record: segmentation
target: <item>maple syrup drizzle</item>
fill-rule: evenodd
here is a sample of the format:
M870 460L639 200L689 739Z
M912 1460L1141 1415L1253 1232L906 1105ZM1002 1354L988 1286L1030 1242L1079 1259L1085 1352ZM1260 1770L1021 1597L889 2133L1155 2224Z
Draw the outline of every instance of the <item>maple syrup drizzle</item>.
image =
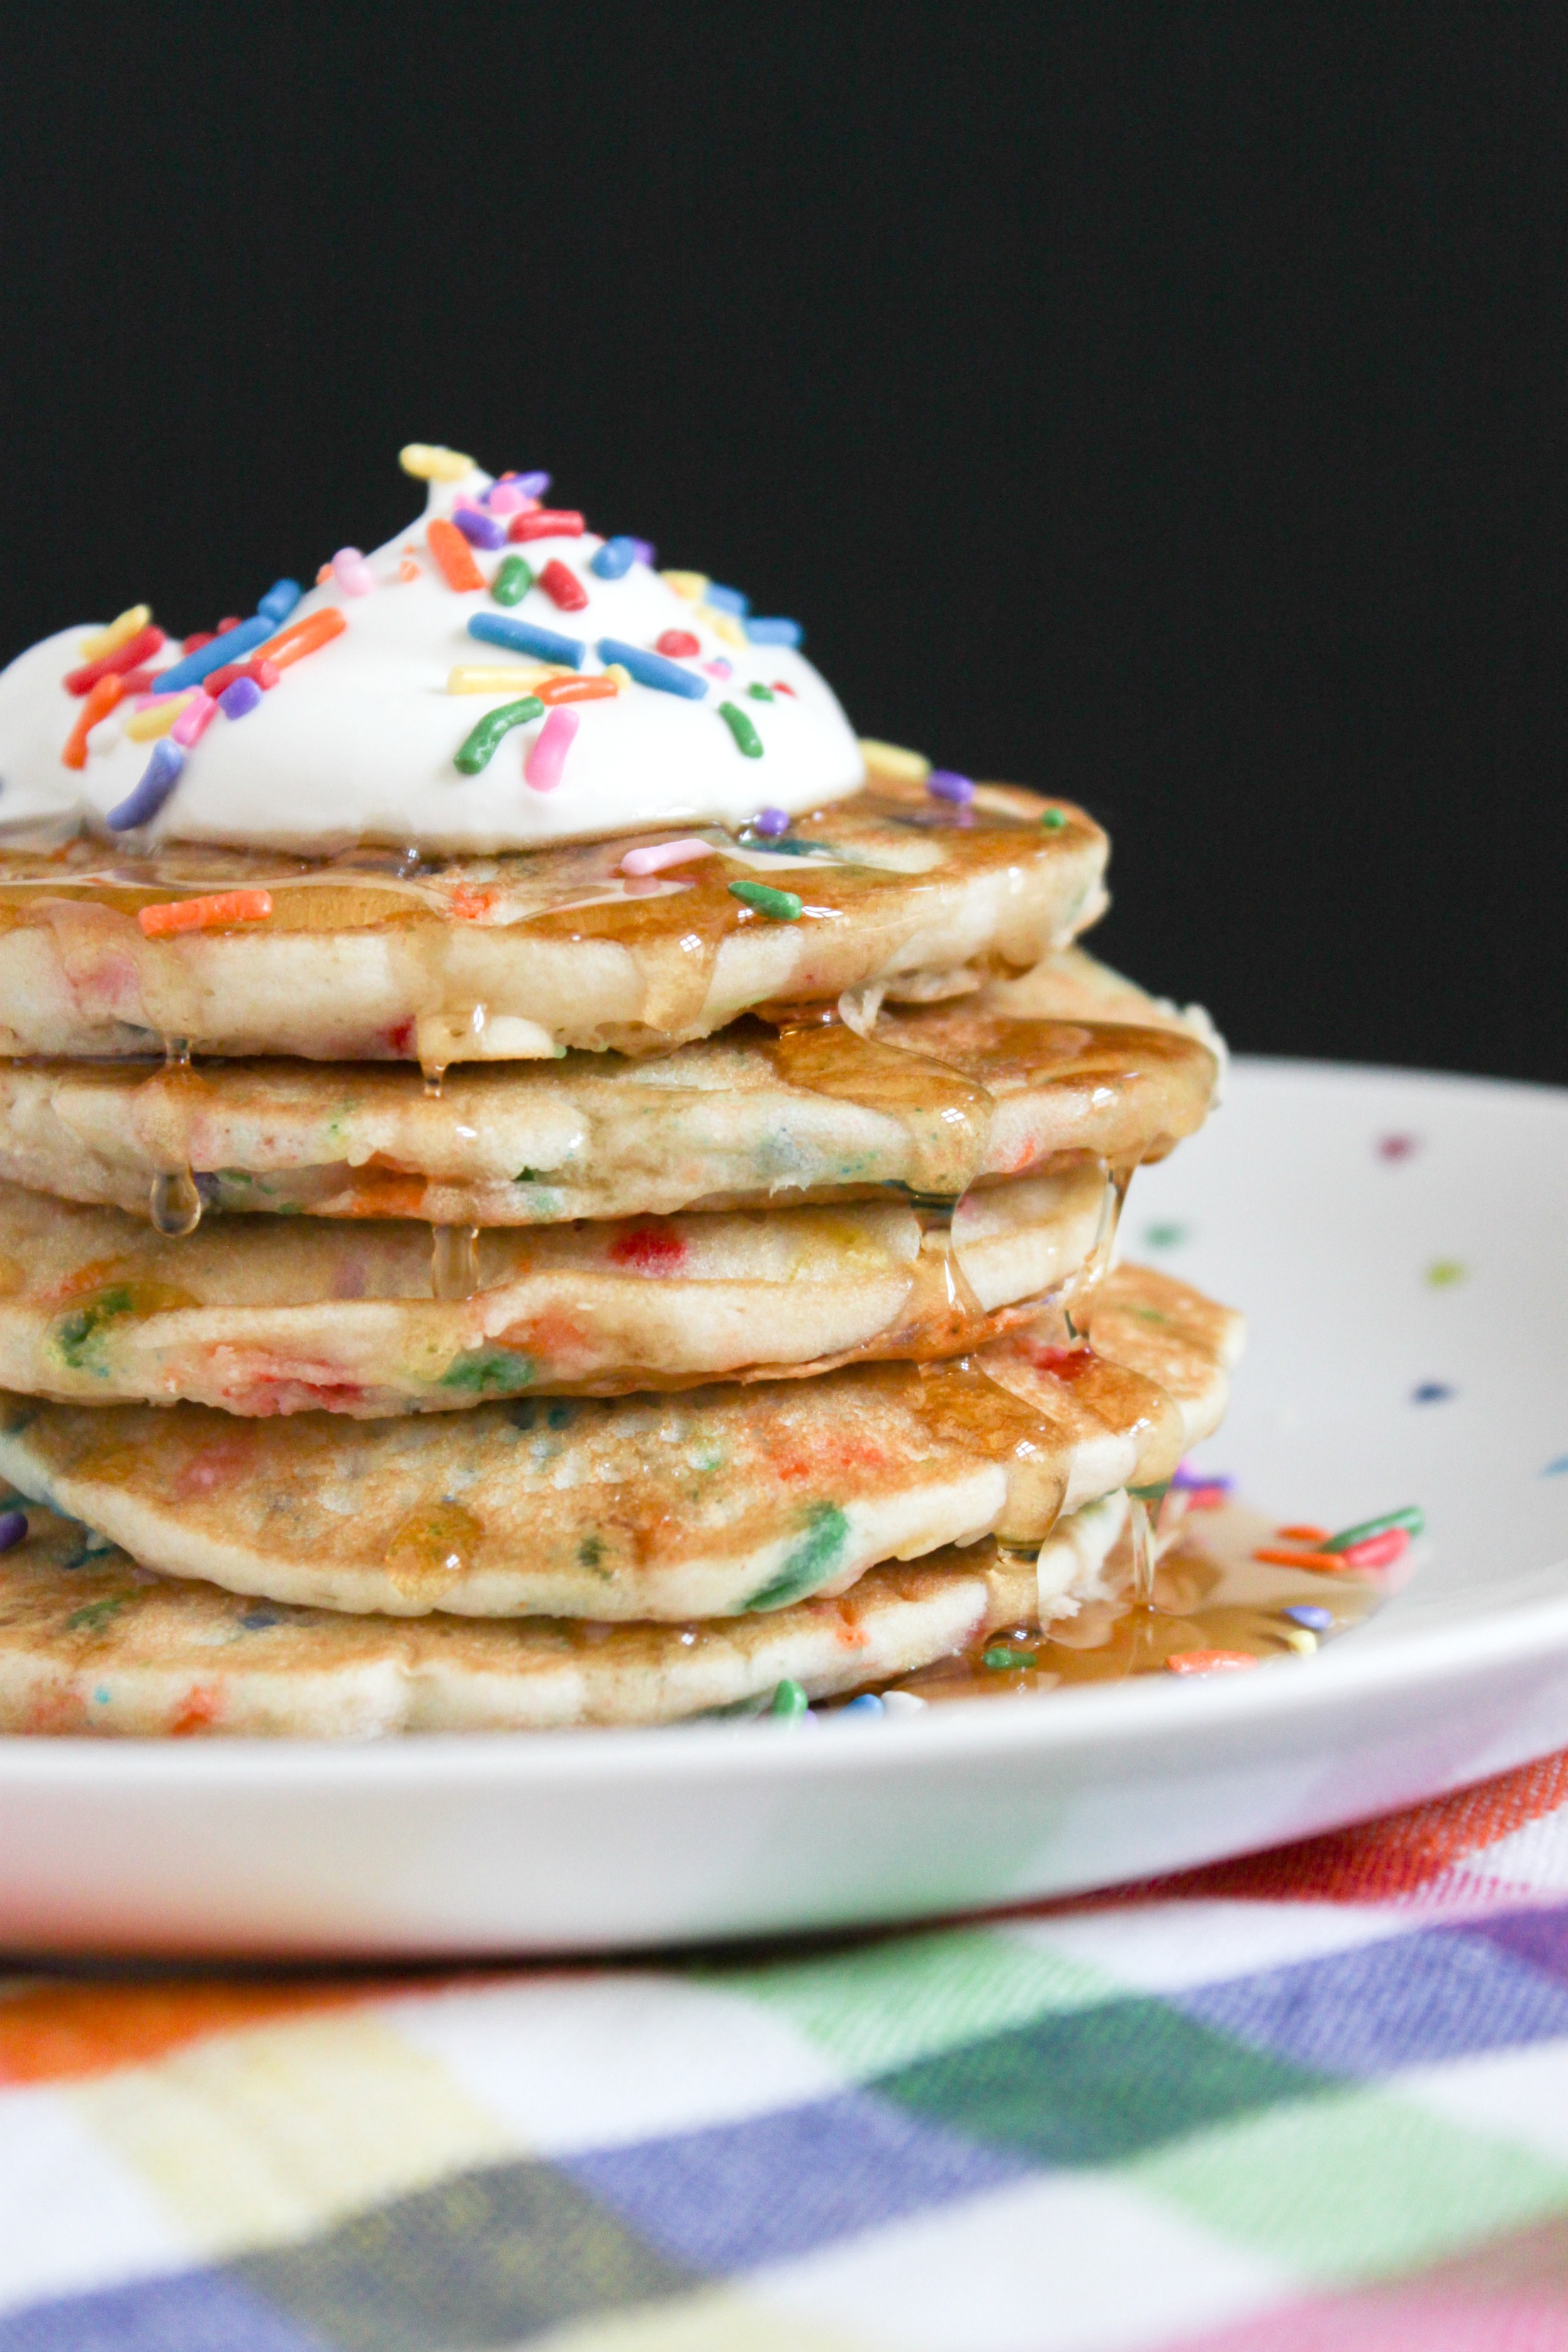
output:
M153 1229L167 1238L185 1238L195 1231L201 1223L204 1203L186 1154L177 1165L157 1169L150 1180L148 1215ZM174 1099L187 1093L194 1077L189 1037L169 1035L164 1040L163 1067L154 1083L161 1083L164 1095Z
M447 1498L415 1510L399 1524L389 1541L384 1559L389 1579L400 1593L435 1601L458 1582L471 1567L484 1531L481 1520L467 1507Z
M478 1252L479 1226L471 1224L455 1225L432 1225L431 1291L435 1300L460 1303L473 1297L480 1286Z

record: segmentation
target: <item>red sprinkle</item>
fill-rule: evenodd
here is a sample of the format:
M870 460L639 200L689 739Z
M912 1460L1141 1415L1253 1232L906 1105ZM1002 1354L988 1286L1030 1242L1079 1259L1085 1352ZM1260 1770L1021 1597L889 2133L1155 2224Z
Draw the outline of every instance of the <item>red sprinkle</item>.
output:
M678 1271L687 1259L687 1244L678 1234L658 1226L640 1227L618 1237L610 1246L608 1254L611 1260L647 1275L668 1275Z
M219 619L216 625L216 635L220 636L230 632L240 625L240 616L226 616Z
M679 658L694 656L700 651L700 640L691 632L671 627L662 633L656 641L655 651L668 658Z
M426 539L429 550L450 587L460 593L481 590L487 585L475 562L468 541L453 523L442 518L435 518L426 525Z
M61 753L62 763L74 770L85 769L87 759L87 737L91 729L114 709L126 691L120 676L110 675L100 678L89 689Z
M141 908L137 923L149 939L268 919L273 911L272 895L265 889L243 889Z
M1334 1556L1342 1562L1353 1569L1377 1569L1389 1566L1400 1559L1408 1548L1410 1539L1408 1531L1402 1528L1393 1528L1363 1539Z
M772 682L774 692L783 692L794 698L798 698L796 689L791 685L781 679L776 679Z
M561 561L552 559L544 567L539 577L539 584L562 611L576 611L584 609L588 602L587 593L582 583Z
M152 668L138 668L123 674L121 682L122 695L127 697L140 694L148 691L156 674Z
M68 671L63 681L66 690L75 696L85 696L101 679L111 675L121 676L145 663L166 644L164 631L151 624L109 655Z
M1202 1648L1172 1654L1166 1660L1166 1671L1180 1675L1245 1670L1258 1666L1262 1662L1252 1654L1237 1651L1216 1648Z
M216 633L212 631L195 633L184 639L182 645L182 653L188 655L203 649L215 641Z
M1029 1360L1036 1368L1068 1382L1073 1381L1100 1361L1091 1348L1066 1348L1058 1346L1034 1346L1027 1349Z
M520 542L550 536L577 536L583 533L584 527L584 516L579 511L540 509L534 511L520 513L513 517L509 529L509 538L513 541Z

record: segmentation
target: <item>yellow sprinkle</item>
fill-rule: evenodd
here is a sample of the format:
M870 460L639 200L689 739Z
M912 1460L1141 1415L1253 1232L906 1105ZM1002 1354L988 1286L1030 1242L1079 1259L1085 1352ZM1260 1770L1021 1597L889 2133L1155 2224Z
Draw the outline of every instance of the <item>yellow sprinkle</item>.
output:
M176 692L158 698L142 710L133 712L125 722L123 731L126 737L135 740L149 740L166 734L182 710L192 699L196 688L184 693Z
M450 481L460 479L473 469L474 462L471 457L439 445L409 444L399 452L399 463L405 472L417 478Z
M83 641L79 648L81 659L86 663L100 659L114 652L146 627L151 618L151 607L143 604L128 609L104 628Z
M679 596L689 602L699 603L705 594L710 583L709 576L690 572L667 570L660 575Z
M700 608L699 616L722 641L741 648L744 647L750 643L738 618L731 614L704 606Z
M446 690L450 694L500 694L530 690L546 677L569 673L557 665L533 663L502 667L462 666L449 670Z
M931 760L915 751L872 739L861 739L859 749L870 775L896 782L918 784L923 782L931 772Z
M618 690L626 690L633 682L629 672L624 666L616 663L607 665L603 674L616 683Z

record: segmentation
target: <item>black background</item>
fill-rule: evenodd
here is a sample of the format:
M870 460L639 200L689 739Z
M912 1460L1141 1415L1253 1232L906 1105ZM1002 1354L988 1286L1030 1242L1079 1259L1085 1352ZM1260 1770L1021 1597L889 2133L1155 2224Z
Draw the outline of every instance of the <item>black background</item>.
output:
M392 534L418 503L395 457L413 436L468 448L490 468L552 467L561 498L806 622L809 646L862 730L1081 798L1115 833L1115 909L1096 944L1154 986L1205 1000L1239 1046L1568 1078L1568 862L1563 850L1563 15L1531 7L1065 6L547 9L511 5L40 10L5 45L1 651L144 597L181 634L248 604L277 574Z

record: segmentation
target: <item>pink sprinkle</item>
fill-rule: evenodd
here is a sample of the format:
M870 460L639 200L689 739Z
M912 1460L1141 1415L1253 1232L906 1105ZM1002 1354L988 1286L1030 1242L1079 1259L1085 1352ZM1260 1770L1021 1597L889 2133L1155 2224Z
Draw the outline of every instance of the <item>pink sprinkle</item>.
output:
M702 666L708 675L722 678L726 678L732 675L732 665L725 658L721 656Z
M502 480L496 483L486 496L486 504L492 514L502 515L535 510L540 502L527 496L515 482Z
M537 792L552 792L561 783L566 757L580 726L579 714L566 706L558 706L550 711L526 760L524 772L527 784Z
M657 873L664 868L716 854L711 845L692 836L669 842L633 849L623 857L620 869L628 876L644 877Z
M1413 1156L1420 1150L1420 1139L1412 1134L1388 1134L1378 1139L1377 1150L1380 1157L1388 1161L1399 1161Z
M183 747L189 748L196 742L217 713L217 703L214 698L198 689L173 724L169 730L170 739Z
M337 551L331 560L331 572L337 583L348 596L363 596L373 592L377 583L361 550L347 546Z

